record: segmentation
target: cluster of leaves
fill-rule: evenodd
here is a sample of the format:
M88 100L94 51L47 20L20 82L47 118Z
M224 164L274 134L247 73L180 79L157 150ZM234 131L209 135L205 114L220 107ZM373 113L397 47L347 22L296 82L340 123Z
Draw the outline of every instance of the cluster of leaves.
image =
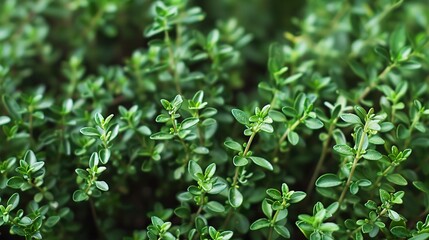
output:
M74 239L80 237L95 239L208 239L217 240L240 239L403 239L420 240L429 239L429 159L425 151L429 145L428 109L429 35L429 8L425 0L304 1L296 18L281 19L294 26L286 33L276 21L271 28L284 37L267 47L274 39L261 33L269 21L264 21L272 12L290 8L288 3L278 5L262 0L250 0L246 7L238 1L213 1L206 3L190 0L130 1L110 0L93 1L73 0L5 0L0 3L0 232L2 236L17 235L27 239ZM220 18L218 8L235 9L238 18L217 21L214 28L210 21L213 16ZM260 23L247 23L242 20L252 19L257 15L262 17ZM255 44L261 44L265 50L260 51Z

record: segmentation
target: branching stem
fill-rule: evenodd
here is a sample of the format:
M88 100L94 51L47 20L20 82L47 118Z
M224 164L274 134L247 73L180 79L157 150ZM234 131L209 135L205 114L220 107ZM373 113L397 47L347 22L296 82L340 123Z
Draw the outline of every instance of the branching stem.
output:
M342 203L351 183L355 170L357 166L358 161L361 159L362 155L361 155L365 138L366 131L367 127L367 125L369 121L368 120L365 124L364 128L362 129L362 133L360 137L358 146L356 151L356 155L353 161L351 170L345 186L342 192L338 201L338 202L341 207L341 203Z

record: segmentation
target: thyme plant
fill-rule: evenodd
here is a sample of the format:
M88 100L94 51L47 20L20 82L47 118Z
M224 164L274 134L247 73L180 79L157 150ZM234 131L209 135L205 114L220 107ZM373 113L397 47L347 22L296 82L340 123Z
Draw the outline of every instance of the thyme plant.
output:
M37 0L2 0L0 4L0 233L1 239L121 239L128 240L161 239L218 240L241 239L340 239L401 239L420 240L429 239L429 158L426 151L429 146L429 6L426 0L341 0L273 1L257 0L241 1L143 0Z

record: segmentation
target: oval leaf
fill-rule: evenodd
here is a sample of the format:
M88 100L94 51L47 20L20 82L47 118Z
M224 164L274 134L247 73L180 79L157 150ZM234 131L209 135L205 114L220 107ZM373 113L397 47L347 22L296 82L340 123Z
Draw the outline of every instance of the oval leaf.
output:
M229 190L228 199L230 204L233 208L237 208L240 207L243 202L243 197L241 193L237 188L233 187L232 186Z
M337 175L329 173L328 173L319 177L316 182L316 186L319 187L324 188L328 188L338 186L342 184L342 182Z
M273 167L269 161L263 158L259 157L252 156L250 157L249 157L255 164L271 171L273 170Z

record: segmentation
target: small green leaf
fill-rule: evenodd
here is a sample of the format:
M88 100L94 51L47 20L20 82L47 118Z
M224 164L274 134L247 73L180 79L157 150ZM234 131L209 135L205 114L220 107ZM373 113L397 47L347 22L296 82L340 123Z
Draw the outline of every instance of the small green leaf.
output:
M225 211L225 207L221 204L219 202L213 201L211 201L206 204L207 208L214 212L219 213L221 213Z
M93 167L98 166L99 162L99 158L97 153L95 151L93 154L92 152L89 162L89 167L91 168L95 168Z
M403 25L395 28L395 29L390 36L389 41L389 46L394 56L395 55L396 55L403 46L405 45L406 39L405 27Z
M233 187L232 186L229 190L228 199L230 204L233 208L237 208L240 207L243 202L243 197L241 193L237 188Z
M378 160L382 158L382 154L377 151L372 149L368 149L364 155L363 154L363 158L367 159L368 160Z
M407 129L404 125L400 124L399 124L396 131L396 135L398 139L402 139L402 140L406 139L410 137L410 130Z
M360 180L356 181L357 185L361 187L367 187L371 185L372 183L370 180L366 179L358 179Z
M206 118L206 119L211 117L217 114L217 110L216 109L211 107L208 107L204 109L200 115L200 118Z
M101 163L105 164L109 161L111 154L111 153L110 149L101 149L99 152L99 159L101 162Z
M272 207L271 206L268 202L267 199L264 199L262 203L262 210L264 214L267 218L271 218L273 213Z
M366 72L363 66L357 62L353 60L350 60L349 63L349 65L354 73L362 79L367 79L366 74Z
M148 128L150 127L144 126L140 126L137 130L139 133L145 136L150 136L152 133L150 129Z
M397 173L393 173L395 174L391 174L387 175L386 179L390 182L394 184L402 186L406 186L408 183L406 179L401 175Z
M46 225L44 226L50 227L50 228L57 224L59 222L60 218L59 216L52 216L48 218L44 224Z
M429 239L429 233L421 233L413 237L408 239L409 240L425 240Z
M400 215L395 211L390 209L389 211L388 209L388 215L391 220L396 221L400 221L401 219Z
M76 169L75 170L76 174L80 177L84 179L86 179L89 175L90 174L86 171L82 169L78 168Z
M22 119L22 115L21 108L15 100L10 96L4 95L3 97L3 101L5 104L10 116L14 119L16 120L20 120Z
M183 103L183 97L182 99L181 95L177 95L173 100L171 103L173 112L177 112L180 108L182 103Z
M322 223L319 227L320 230L326 232L334 232L339 230L340 229L338 225L334 223L329 222L327 223Z
M400 238L405 238L410 236L410 231L406 228L403 226L395 226L390 229L390 230L393 235Z
M362 232L364 233L368 233L372 231L374 227L374 225L368 223L364 223L366 224L362 225Z
M161 114L157 116L155 120L155 121L159 123L163 123L167 122L171 120L171 117L169 115L165 114Z
M356 195L358 193L359 189L359 185L355 182L353 182L350 186L350 193L354 195Z
M269 111L269 115L273 120L275 122L286 122L287 119L286 118L284 114L283 113L276 110L271 110Z
M42 169L45 163L46 162L34 162L34 163L30 165L30 168L31 172L35 173L36 172L41 169Z
M262 124L260 129L265 132L269 133L273 133L274 131L273 127L272 126L272 125L265 123Z
M212 164L208 165L204 172L204 175L208 178L212 178L214 175L216 171L216 164L214 163L210 163Z
M275 226L274 224L274 230L280 235L285 238L290 238L290 233L289 231L285 226L276 224Z
M233 164L238 167L247 165L248 163L248 162L247 158L241 156L235 155L237 156L234 156L233 160Z
M76 202L84 201L89 199L89 197L84 191L80 190L76 190L73 194L73 200Z
M195 147L197 148L193 149L193 153L194 152L198 154L204 155L209 153L209 149L205 147L199 146L200 147Z
M224 143L225 146L233 150L238 152L242 152L243 151L243 147L237 142L232 140L226 140Z
M25 216L20 219L18 224L22 226L27 226L31 225L33 221L32 220L32 219L26 216Z
M235 119L240 123L244 125L248 125L249 123L249 115L243 111L239 109L233 109L231 112Z
M287 116L293 118L297 117L298 113L296 109L288 106L286 106L282 108L282 112Z
M279 83L282 85L284 85L292 83L299 79L303 74L304 73L297 73L295 74L290 76L286 78L282 81Z
M108 184L104 181L95 181L95 183L96 187L102 191L108 191L109 189L109 188Z
M337 152L341 154L341 155L350 156L354 155L354 150L350 147L347 145L336 145L332 148Z
M20 200L19 194L18 193L14 193L14 195L13 193L9 199L8 198L7 205L11 205L12 207L9 209L11 210L15 209L17 207Z
M429 187L428 189L427 185L420 181L413 181L413 185L419 190L425 193L428 193L429 195Z
M271 171L273 170L273 167L269 161L263 158L259 157L252 156L250 157L249 157L255 164Z
M347 114L342 114L340 117L342 120L350 124L361 124L362 126L362 122L361 120L357 115L349 113L345 113Z
M186 118L186 119L182 121L181 126L182 129L187 129L195 125L199 122L199 119L197 118Z
M86 135L84 136L95 137L99 137L100 135L100 134L96 128L90 127L84 127L80 129L81 134Z
M220 239L224 240L228 240L232 238L233 234L233 231L224 231L219 235L220 237Z
M9 179L8 178L7 185L7 186L12 188L17 189L21 188L22 185L26 183L26 181L20 176L14 176Z
M311 129L318 129L322 128L324 124L323 123L323 122L318 119L314 118L310 118L306 119L304 123L305 123L306 127L310 128Z
M390 195L387 191L383 189L379 189L380 201L381 199L382 203L384 203L388 201L389 201L390 197Z
M4 125L10 122L12 120L7 116L0 116L0 126L3 125Z
M290 197L289 202L292 203L296 203L301 201L306 197L306 193L301 191L295 191Z
M188 171L191 176L194 180L199 180L199 177L198 179L197 174L202 174L203 172L202 168L200 167L198 163L193 160L190 160L188 164Z
M150 139L155 140L169 140L173 138L175 136L173 135L168 133L162 132L158 132L153 134L150 136Z
M281 192L276 189L271 188L266 190L267 195L268 195L275 200L280 200L282 197Z
M390 56L389 52L387 48L383 46L376 46L374 49L375 52L385 60L389 62L390 62Z
M328 188L338 186L342 184L342 182L337 175L329 173L328 173L319 177L316 182L316 186L319 187L324 188Z
M270 227L270 222L269 220L265 218L262 218L257 220L251 224L250 229L254 231L254 230L258 230L263 228L267 228Z
M25 162L27 162L30 166L38 161L37 160L37 159L33 151L29 150L28 150L25 155L24 158Z
M293 145L296 145L299 141L299 136L295 131L291 131L291 133L290 131L287 137L288 141Z

